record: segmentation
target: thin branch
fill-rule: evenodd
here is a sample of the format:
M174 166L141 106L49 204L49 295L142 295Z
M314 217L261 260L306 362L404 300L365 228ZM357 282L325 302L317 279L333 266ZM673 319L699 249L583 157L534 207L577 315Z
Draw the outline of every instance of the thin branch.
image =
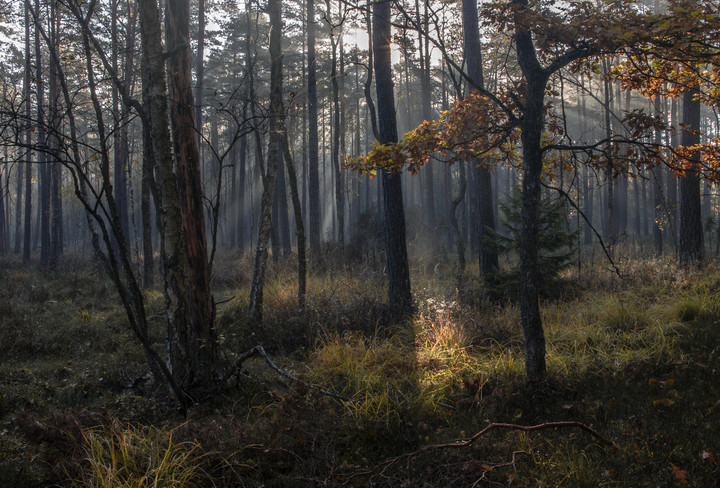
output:
M613 268L616 274L621 278L623 277L619 268L614 261L608 247L605 243L597 229L593 225L586 215L572 199L570 195L563 189L549 185L541 181L542 186L555 191L565 198L568 203L574 208L587 224L597 238L610 264Z
M449 443L426 446L411 452L394 457L381 462L372 468L364 471L357 471L349 476L345 483L346 484L353 478L358 476L371 475L377 472L383 473L390 467L400 461L409 459L425 453L468 447L489 432L497 429L518 431L523 432L531 432L548 429L569 428L578 428L590 434L603 444L611 446L614 444L585 424L581 422L573 421L562 421L560 422L549 422L531 426L527 426L505 423L492 423L469 438L465 439L459 439Z
M236 360L233 365L223 378L221 382L225 383L235 374L239 371L245 361L254 356L259 356L263 358L267 365L281 376L293 382L300 384L309 389L313 389L323 394L342 401L351 401L348 398L325 389L319 386L308 383L294 376L277 366L266 352L262 345L257 345L252 348L242 353Z

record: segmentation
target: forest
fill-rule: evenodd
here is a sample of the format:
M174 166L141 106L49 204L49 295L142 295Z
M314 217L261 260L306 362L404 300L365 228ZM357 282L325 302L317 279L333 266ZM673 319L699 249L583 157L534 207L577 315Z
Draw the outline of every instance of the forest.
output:
M321 486L720 487L720 5L709 0L0 0L0 487L300 487Z

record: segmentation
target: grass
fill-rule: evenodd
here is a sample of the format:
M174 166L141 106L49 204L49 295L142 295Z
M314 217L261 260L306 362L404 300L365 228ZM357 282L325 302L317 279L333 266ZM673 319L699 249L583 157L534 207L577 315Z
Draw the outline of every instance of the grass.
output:
M189 441L175 442L173 438L175 429L165 430L154 427L141 427L120 424L117 421L107 428L89 429L82 432L84 461L70 486L89 488L190 488L207 484L212 485L212 480L202 467L203 456L198 454L202 447L197 443Z
M295 284L291 266L279 266L269 276L264 330L251 331L245 319L248 263L220 257L216 297L229 300L218 307L221 347L227 361L260 341L284 370L347 398L342 402L301 385L290 385L254 358L217 398L197 406L183 419L147 379L143 355L126 326L111 287L89 262L72 261L59 277L27 269L11 259L3 262L0 273L0 479L11 486L133 486L452 486L720 486L720 307L720 270L712 262L702 271L681 270L664 261L637 261L624 269L624 279L602 272L564 275L569 292L542 303L549 373L546 382L528 384L524 378L523 347L517 304L487 300L481 284L470 282L461 298L454 295L452 271L417 265L413 273L417 313L405 323L392 323L382 301L386 290L382 277L360 268L310 275L307 312L299 314L294 305ZM383 460L435 444L466 438L493 421L527 425L563 420L583 421L613 443L608 448L579 430L547 430L531 433L493 431L468 448L440 450L412 457L381 472L359 475ZM146 294L151 312L163 304L160 292ZM160 349L163 323L155 318L151 324Z

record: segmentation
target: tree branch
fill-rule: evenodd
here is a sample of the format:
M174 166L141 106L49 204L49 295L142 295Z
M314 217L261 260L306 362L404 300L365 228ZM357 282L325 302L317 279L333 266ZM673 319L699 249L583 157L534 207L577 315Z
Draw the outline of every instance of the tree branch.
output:
M383 473L390 467L400 461L409 459L425 453L453 449L469 447L475 442L489 432L497 429L518 431L523 432L531 432L548 429L569 428L578 428L590 434L603 444L611 446L613 443L582 422L572 421L562 421L560 422L549 422L531 426L524 426L515 424L503 423L492 423L469 438L465 439L459 439L449 443L426 446L411 452L385 460L370 469L353 473L348 478L344 484L346 484L353 478L358 476L371 475L377 472Z

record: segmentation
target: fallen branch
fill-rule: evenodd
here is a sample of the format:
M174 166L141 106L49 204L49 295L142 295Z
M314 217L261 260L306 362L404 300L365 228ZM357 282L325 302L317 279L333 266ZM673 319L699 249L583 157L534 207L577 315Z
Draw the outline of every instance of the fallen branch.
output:
M426 446L411 452L394 457L381 462L370 469L362 471L357 471L349 476L348 481L353 478L359 476L371 475L377 472L383 473L390 467L399 461L406 460L424 453L442 450L462 448L470 446L480 438L489 432L497 429L512 430L524 432L530 432L547 429L567 428L568 427L578 428L590 434L604 444L609 445L613 444L584 423L573 421L562 421L560 422L549 422L531 426L527 426L505 423L492 423L469 438L465 439L461 439L448 443Z
M241 368L244 361L254 356L259 356L263 358L267 365L281 376L293 382L298 383L309 389L315 390L323 394L337 399L343 401L349 401L349 399L316 385L305 382L285 371L276 365L265 351L262 345L257 345L243 353L238 357L231 368L222 379L222 383L225 383Z

